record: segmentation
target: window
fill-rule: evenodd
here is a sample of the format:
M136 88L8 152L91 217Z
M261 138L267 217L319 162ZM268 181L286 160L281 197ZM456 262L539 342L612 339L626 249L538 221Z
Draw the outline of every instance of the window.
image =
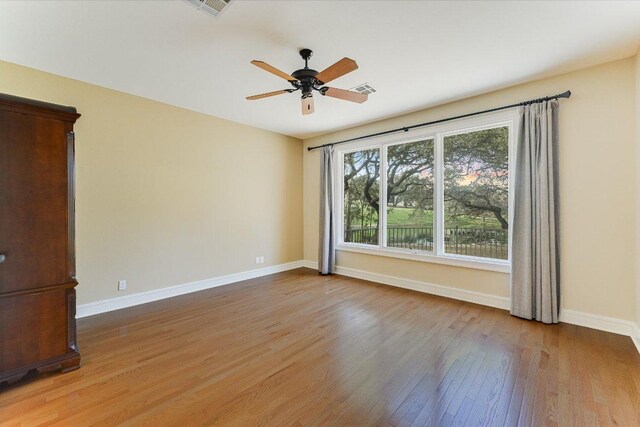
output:
M509 259L510 193L510 155L515 123L515 111L509 111L464 121L447 123L422 130L410 139L396 135L342 147L338 152L338 206L341 216L338 249L503 271L507 271Z
M344 155L344 171L343 175L344 185L344 242L378 245L379 205L380 153L378 149L351 152Z
M501 259L508 259L508 142L509 128L505 126L496 128L445 136L443 140L444 162L444 253Z
M433 139L389 146L387 150L387 171L386 180L387 220L386 247L405 248L433 252L434 184L434 144Z

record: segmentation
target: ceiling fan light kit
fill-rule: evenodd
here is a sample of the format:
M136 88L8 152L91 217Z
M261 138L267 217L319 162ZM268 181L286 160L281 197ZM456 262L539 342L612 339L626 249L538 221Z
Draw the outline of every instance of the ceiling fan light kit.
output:
M290 74L288 74L262 61L255 60L250 62L254 65L283 79L287 80L293 87L293 89L282 90L256 95L246 97L247 100L255 100L282 94L295 92L299 90L302 92L302 114L306 115L314 113L313 91L318 91L321 95L363 104L368 98L367 94L356 92L325 86L327 83L340 77L357 69L358 67L355 61L346 57L320 72L308 67L308 61L314 53L309 49L303 49L298 52L305 62L304 68L297 70Z
M312 94L307 96L303 95L302 100L302 114L305 115L312 114L314 111L314 106Z

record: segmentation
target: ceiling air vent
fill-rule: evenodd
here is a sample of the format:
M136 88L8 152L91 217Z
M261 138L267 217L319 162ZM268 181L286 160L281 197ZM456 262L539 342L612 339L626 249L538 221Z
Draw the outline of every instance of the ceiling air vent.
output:
M358 92L364 94L369 94L377 92L377 90L367 83L363 83L363 84L358 85L350 89L349 90Z
M221 15L224 10L228 7L232 0L185 0L200 10L217 17L217 16Z

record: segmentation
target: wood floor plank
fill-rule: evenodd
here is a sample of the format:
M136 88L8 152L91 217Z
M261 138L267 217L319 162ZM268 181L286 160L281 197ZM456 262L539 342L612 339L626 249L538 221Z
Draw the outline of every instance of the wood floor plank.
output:
M389 426L430 425L626 425L640 425L640 357L629 338L570 325L545 325L512 317L504 311L340 276L321 276L308 269L300 269L78 320L78 329L83 365L77 372L37 375L12 385L0 387L0 426L27 425L93 426L130 425L240 425L385 425Z

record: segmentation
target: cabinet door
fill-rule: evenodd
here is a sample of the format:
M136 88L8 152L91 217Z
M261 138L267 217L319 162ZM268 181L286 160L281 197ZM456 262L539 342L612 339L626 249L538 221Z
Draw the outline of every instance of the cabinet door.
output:
M4 260L0 265L0 295L15 292L68 283L71 279L69 256L69 219L68 215L69 197L67 136L65 123L57 119L0 110L0 254L4 255Z
M75 350L75 344L69 343L70 339L75 341L75 336L70 336L70 332L75 335L75 330L70 330L70 325L74 320L70 318L68 295L74 289L58 289L56 290L0 298L0 337L2 344L0 348L0 373L57 357Z

